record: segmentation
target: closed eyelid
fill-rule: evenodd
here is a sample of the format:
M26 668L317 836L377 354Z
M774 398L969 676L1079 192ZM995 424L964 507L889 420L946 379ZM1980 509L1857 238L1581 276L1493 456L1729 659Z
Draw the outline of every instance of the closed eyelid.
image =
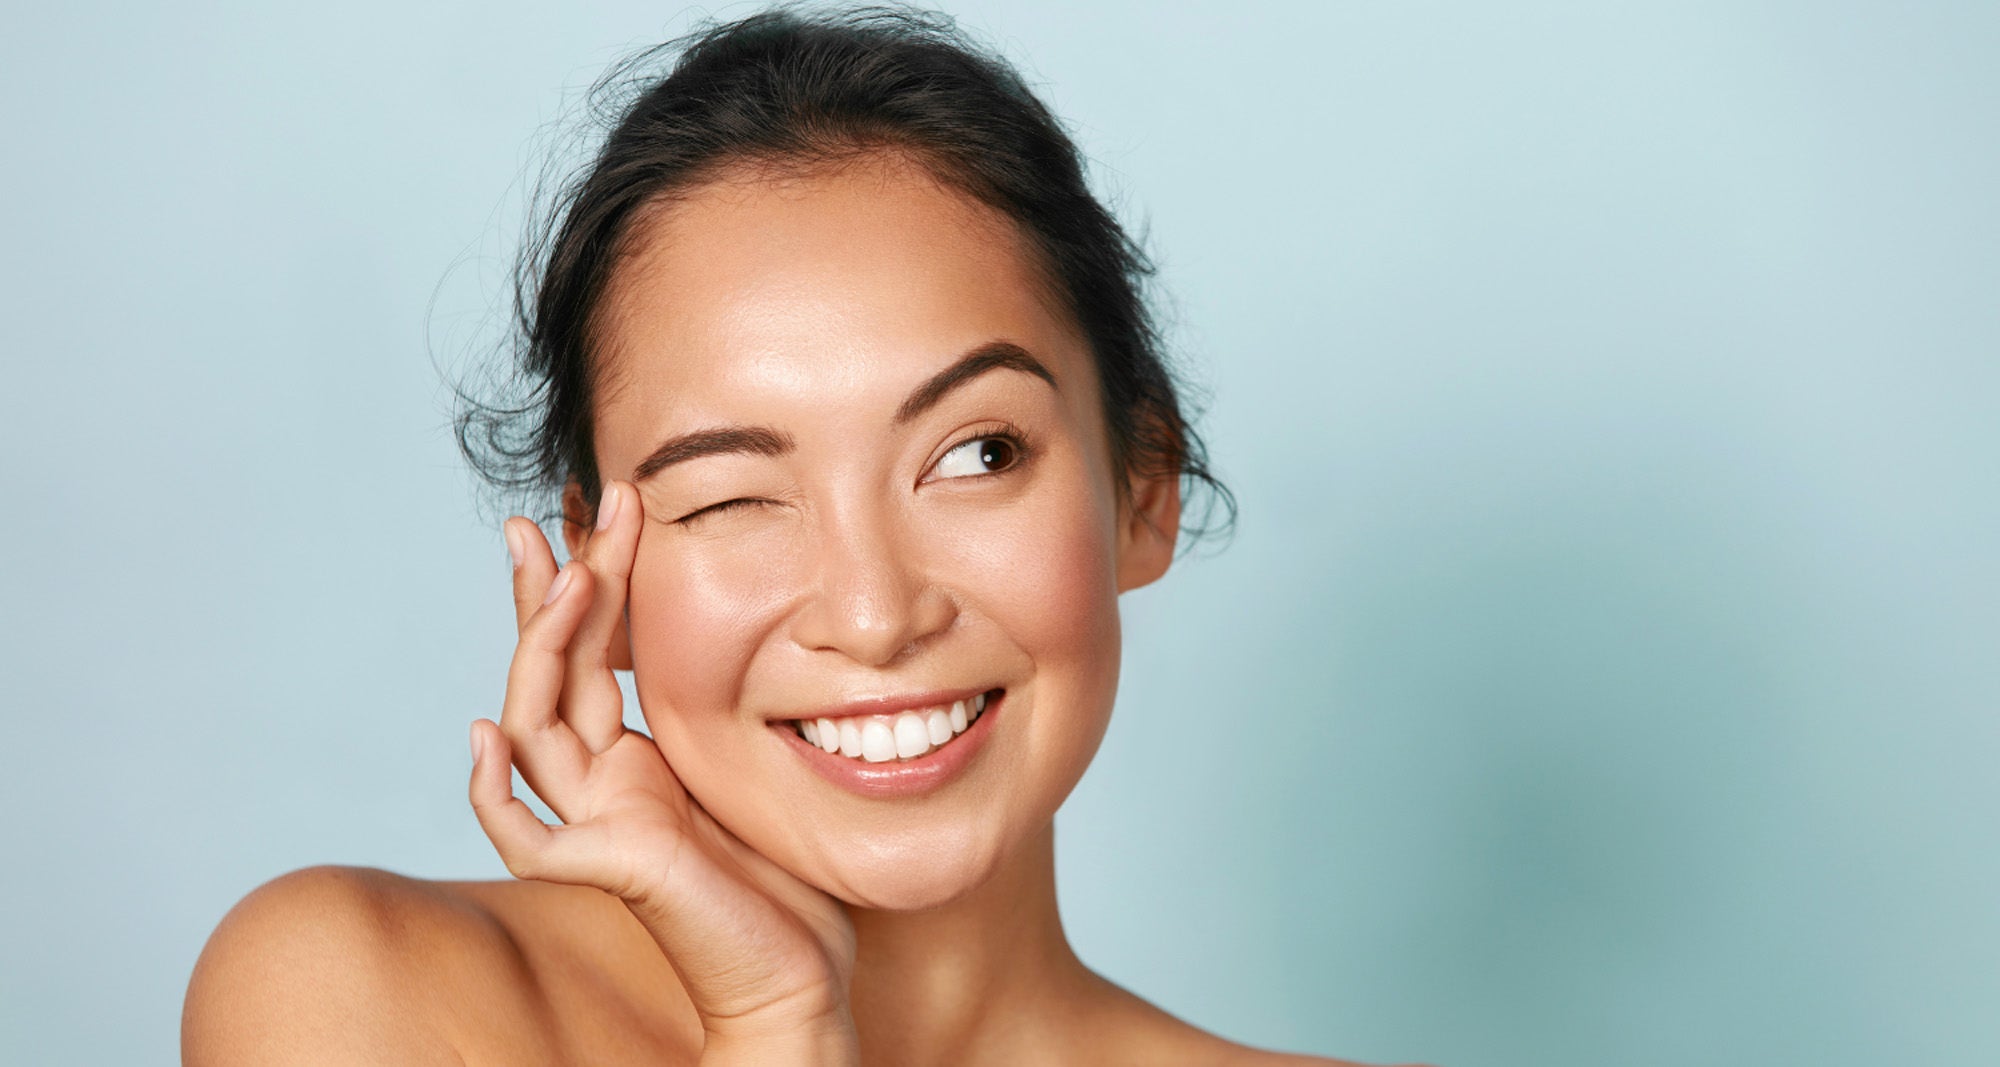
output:
M725 500L701 508L683 517L683 521L688 518L751 506L772 503L766 499L742 497Z

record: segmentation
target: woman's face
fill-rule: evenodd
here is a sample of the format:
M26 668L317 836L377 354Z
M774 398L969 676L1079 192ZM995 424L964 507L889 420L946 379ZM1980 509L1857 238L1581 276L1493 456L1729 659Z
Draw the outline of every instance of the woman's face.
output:
M607 376L597 388L594 440L602 476L636 483L645 519L630 583L627 621L636 688L648 726L686 788L725 828L805 881L863 907L916 908L946 902L978 884L1049 822L1092 758L1109 720L1121 652L1117 594L1161 575L1171 556L1178 506L1176 478L1135 485L1132 505L1121 504L1088 344L1042 283L1015 224L896 156L878 156L796 178L744 175L708 184L647 219L607 291L598 338ZM940 707L985 694L987 713L909 762L830 753L799 736L794 721L859 710Z

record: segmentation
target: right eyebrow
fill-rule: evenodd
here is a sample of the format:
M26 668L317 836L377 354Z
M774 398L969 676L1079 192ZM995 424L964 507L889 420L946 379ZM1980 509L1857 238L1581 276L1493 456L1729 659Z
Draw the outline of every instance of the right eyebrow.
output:
M635 469L632 480L635 484L670 466L699 458L727 454L748 454L772 457L786 455L795 449L795 440L781 431L763 427L728 427L695 431L670 438L661 443Z

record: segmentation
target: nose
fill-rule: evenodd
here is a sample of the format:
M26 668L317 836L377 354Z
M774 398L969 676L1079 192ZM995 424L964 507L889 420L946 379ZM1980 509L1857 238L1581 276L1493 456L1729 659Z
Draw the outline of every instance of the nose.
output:
M817 568L809 597L793 618L793 639L807 650L836 652L871 668L890 665L918 647L925 639L950 627L958 612L950 596L927 577L919 546L883 516L825 523L816 542Z

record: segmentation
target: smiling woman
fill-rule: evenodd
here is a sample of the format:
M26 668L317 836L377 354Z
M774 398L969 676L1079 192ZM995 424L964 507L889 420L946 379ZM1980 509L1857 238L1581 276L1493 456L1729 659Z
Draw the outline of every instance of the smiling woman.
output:
M1086 188L1076 148L1015 76L931 15L873 10L850 14L770 13L707 29L683 46L671 75L643 88L529 254L521 356L535 404L470 406L460 426L469 455L494 485L538 487L560 502L567 566L527 517L506 522L520 637L499 722L474 721L471 805L517 882L429 882L365 870L315 868L276 879L239 904L211 939L190 988L183 1042L187 1062L1211 1063L1310 1060L1238 1046L1168 1015L1087 969L1070 949L1056 909L1052 820L1096 753L1112 711L1120 658L1119 594L1160 578L1180 538L1183 490L1209 481L1139 298L1145 260ZM630 669L648 733L626 728L615 669ZM513 767L562 820L546 826L508 788Z

